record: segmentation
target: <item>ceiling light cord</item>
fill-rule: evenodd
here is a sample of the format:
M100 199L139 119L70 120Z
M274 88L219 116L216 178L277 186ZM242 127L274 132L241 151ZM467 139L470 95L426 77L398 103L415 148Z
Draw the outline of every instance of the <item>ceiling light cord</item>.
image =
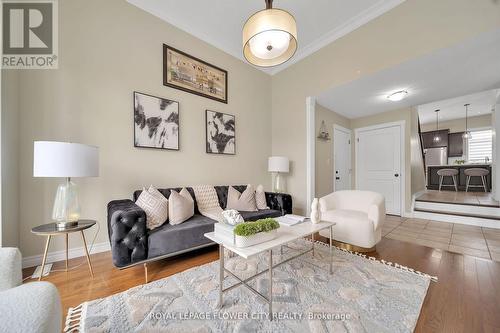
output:
M266 5L266 9L272 9L272 6L273 0L265 0Z

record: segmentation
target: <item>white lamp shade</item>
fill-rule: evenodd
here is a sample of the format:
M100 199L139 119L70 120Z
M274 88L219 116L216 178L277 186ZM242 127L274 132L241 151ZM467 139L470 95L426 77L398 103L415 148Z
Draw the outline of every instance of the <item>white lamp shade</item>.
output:
M269 157L268 162L268 171L271 172L281 172L288 173L289 171L289 160L287 157L277 156L272 156L274 157Z
M33 177L97 177L99 174L99 164L98 147L75 143L47 141L34 141L34 152Z

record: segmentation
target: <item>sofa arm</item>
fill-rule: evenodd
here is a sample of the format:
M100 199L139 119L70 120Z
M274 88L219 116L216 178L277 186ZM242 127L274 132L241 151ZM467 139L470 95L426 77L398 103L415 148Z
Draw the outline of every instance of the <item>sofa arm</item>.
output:
M43 281L41 282L30 282L8 290L0 292L0 332L19 332L48 333L61 332L62 316L61 304L59 294L56 287L52 284L48 282Z
M334 210L335 208L334 202L335 192L334 192L320 198L319 201L320 212L325 212L330 210Z
M266 201L266 202L269 208L275 210L279 210L282 214L283 215L288 214L292 214L292 199L291 195L282 193L266 192L265 191Z
M146 227L146 215L144 211L131 200L116 200L108 203L108 231L111 247L113 263L116 267L123 267L143 260L147 258L147 245L148 239Z
M20 251L16 248L0 248L0 291L6 290L17 286L22 283L22 274L21 265L22 257Z

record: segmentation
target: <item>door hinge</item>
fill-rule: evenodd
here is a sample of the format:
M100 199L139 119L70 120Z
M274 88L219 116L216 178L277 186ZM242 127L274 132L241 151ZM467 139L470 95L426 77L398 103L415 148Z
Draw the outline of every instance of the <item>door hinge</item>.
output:
M359 144L359 138L356 139Z
M351 144L351 140L349 138L348 142L349 146Z

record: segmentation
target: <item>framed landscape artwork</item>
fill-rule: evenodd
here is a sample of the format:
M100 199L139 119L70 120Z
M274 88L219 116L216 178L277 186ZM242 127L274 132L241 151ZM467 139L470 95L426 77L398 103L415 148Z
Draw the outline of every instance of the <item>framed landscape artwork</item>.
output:
M152 148L174 150L179 150L179 103L171 100L153 96L137 92L134 92L134 147Z
M235 116L214 111L206 110L206 152L213 154L222 154L233 155L236 153L235 142Z
M227 82L228 78L227 71L219 68L167 45L163 44L163 75L164 85L216 100L220 102L227 103Z

